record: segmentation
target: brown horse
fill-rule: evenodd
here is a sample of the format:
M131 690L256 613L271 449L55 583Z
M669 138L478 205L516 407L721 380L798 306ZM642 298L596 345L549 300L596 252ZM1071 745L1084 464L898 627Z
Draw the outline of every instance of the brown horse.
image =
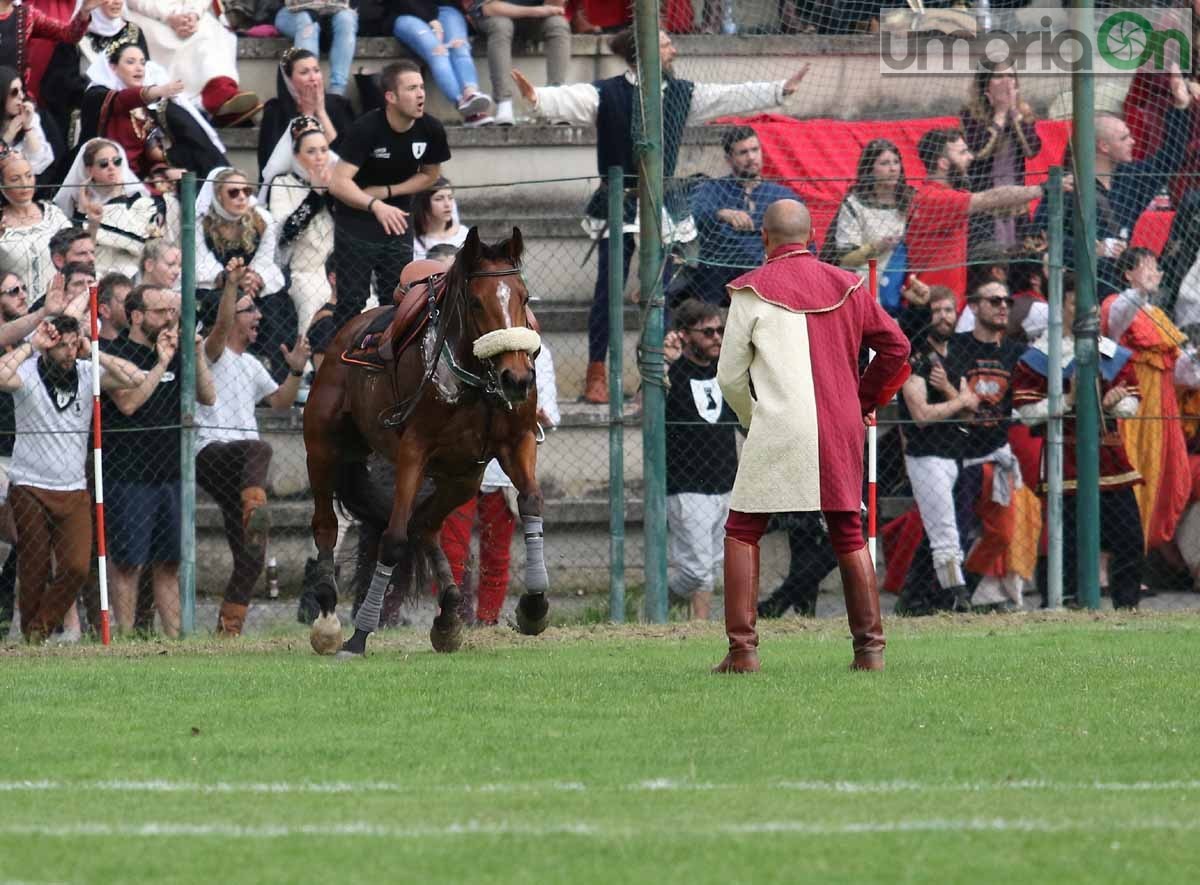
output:
M533 356L541 344L527 320L528 293L521 274L522 238L516 227L510 238L494 245L483 244L474 228L445 276L442 300L430 299L424 311L425 332L411 345L385 361L383 370L348 364L341 359L386 308L377 308L355 317L339 331L315 378L304 410L304 437L309 477L316 505L312 525L318 556L313 593L324 617L332 613L337 601L333 555L337 532L334 496L352 513L378 516L380 494L369 482L365 459L373 451L395 464L396 478L374 572L355 619L355 631L338 656L364 655L367 636L378 628L384 594L394 579L399 587L427 565L439 584L439 611L430 636L436 651L455 651L462 642L461 596L438 540L446 515L478 493L485 465L495 456L515 486L526 541L526 587L517 608L518 629L529 635L541 633L548 623L548 578L542 551L542 497L535 470L539 434ZM398 347L403 330L388 344Z

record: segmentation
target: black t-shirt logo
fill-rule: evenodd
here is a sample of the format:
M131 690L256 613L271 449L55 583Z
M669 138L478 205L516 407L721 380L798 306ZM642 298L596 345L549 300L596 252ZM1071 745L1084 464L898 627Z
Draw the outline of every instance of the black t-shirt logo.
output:
M414 159L420 159L426 151L427 146L427 142L412 142L412 151Z

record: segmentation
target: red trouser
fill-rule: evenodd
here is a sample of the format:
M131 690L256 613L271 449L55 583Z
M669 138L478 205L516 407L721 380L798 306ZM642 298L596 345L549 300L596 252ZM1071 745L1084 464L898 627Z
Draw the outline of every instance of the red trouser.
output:
M478 620L490 622L497 620L507 592L509 576L511 542L515 528L515 519L502 492L480 493L446 517L441 530L441 545L449 561L455 581L461 586L470 549L472 531L477 513L480 520L480 546L477 615Z
M854 553L865 546L860 511L823 511L833 548L838 556ZM726 536L750 545L757 545L766 530L770 513L747 513L731 509L725 526Z

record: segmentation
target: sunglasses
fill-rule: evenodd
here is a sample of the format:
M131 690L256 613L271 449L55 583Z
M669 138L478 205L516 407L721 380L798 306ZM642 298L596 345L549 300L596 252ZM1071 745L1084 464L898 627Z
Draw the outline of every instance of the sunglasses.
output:
M9 91L9 97L19 97L23 94L20 86L12 86Z
M110 165L116 168L122 167L124 163L124 159L119 156L110 160L106 159L97 160L94 165L103 170L109 168Z
M998 308L1002 305L1006 307L1012 307L1015 300L1011 297L992 296L984 298L977 298L976 301L985 302L994 308Z
M725 331L724 325L715 327L690 327L688 331L701 334L710 339L718 335L723 336Z
M12 296L27 292L25 285L19 282L17 285L4 289L0 289L0 296Z
M248 199L252 197L254 193L254 189L250 186L240 187L236 187L227 188L225 192L228 197L237 197L239 194Z

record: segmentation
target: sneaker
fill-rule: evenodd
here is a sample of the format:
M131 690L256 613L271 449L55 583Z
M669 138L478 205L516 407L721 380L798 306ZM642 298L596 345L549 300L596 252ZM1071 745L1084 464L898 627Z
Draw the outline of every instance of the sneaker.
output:
M493 110L493 100L486 94L477 92L459 102L457 106L457 110L465 119L474 116L488 114Z
M513 109L511 100L500 101L496 106L495 119L496 125L503 126L513 126L514 122Z
M495 124L495 119L492 115L485 113L481 113L465 117L463 123L464 128L476 128Z

